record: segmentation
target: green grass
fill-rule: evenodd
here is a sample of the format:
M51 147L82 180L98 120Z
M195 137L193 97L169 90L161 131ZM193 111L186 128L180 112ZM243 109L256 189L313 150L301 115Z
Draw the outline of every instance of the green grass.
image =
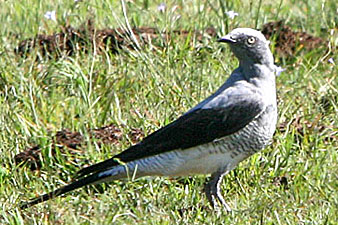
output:
M169 123L217 89L238 64L227 47L208 39L202 43L202 51L196 52L197 41L193 46L187 45L178 38L162 49L153 50L149 47L116 55L107 54L81 53L58 60L53 59L37 61L35 52L26 58L17 57L12 51L19 41L34 36L38 33L50 34L59 30L59 25L69 23L76 28L90 17L94 18L98 28L126 25L120 2L100 0L75 3L71 1L44 1L23 0L2 2L0 12L0 153L1 157L0 178L0 224L226 224L338 224L338 176L337 125L338 121L337 16L335 1L283 1L272 3L265 1L232 1L222 5L220 1L169 1L167 13L158 13L157 6L161 2L143 1L129 1L125 4L130 26L153 26L162 30L185 29L201 29L213 25L221 36L235 27L258 27L267 22L283 19L294 29L306 31L329 40L332 47L328 55L336 60L336 66L327 62L326 52L318 50L297 54L294 59L278 61L286 70L277 80L279 107L279 123L286 123L285 131L277 130L271 146L242 163L225 178L222 186L225 198L234 211L228 214L223 210L214 212L210 207L203 192L204 176L172 179L166 178L144 178L131 182L115 182L103 185L105 192L101 192L99 187L88 187L25 210L19 210L17 204L71 181L75 171L82 167L108 158L128 147L132 143L126 139L119 145L107 145L100 148L94 143L90 142L84 152L73 155L59 152L57 157L49 157L52 143L51 137L58 131L65 128L82 132L88 141L87 128L96 128L113 122L123 127L123 132L127 134L132 127L138 127L148 134ZM14 156L34 143L42 146L44 159L42 169L37 172L30 171L28 167L18 167L14 162ZM46 20L43 16L47 10L56 10L58 23ZM222 13L232 9L241 15L229 21ZM275 180L282 177L287 178L287 186L281 185ZM300 116L298 124L291 122ZM171 11L175 4L179 6L175 11ZM326 101L326 108L321 102Z

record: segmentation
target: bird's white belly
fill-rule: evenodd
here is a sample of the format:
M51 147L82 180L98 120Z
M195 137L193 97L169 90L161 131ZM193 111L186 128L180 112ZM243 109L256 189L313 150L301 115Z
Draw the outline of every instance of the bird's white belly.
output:
M210 154L208 150L206 149L200 151L192 150L185 150L180 152L180 157L183 159L181 163L171 169L164 174L166 176L183 176L195 174L211 174L224 167L229 167L233 168L235 166L240 162L238 159L232 158L229 152L225 153L218 152L214 152Z
M203 145L183 150L176 150L142 159L129 162L125 165L118 166L111 169L112 179L129 177L156 176L183 176L197 174L212 174L221 168L225 167L231 170L241 161L248 157L244 154L232 155L233 151L229 151L224 148L209 144L205 144Z

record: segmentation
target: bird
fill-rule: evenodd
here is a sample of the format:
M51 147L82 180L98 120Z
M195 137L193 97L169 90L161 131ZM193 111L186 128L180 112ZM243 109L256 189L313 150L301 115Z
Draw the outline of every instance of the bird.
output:
M220 37L217 41L221 43L227 43L234 55L239 60L239 65L231 74L222 86L208 97L174 121L152 133L136 144L109 159L79 170L74 180L69 184L25 202L19 208L24 209L64 194L87 185L126 179L131 175L135 178L150 176L161 176L168 177L187 176L200 174L211 175L209 181L205 183L204 192L212 207L222 206L228 211L232 210L221 195L221 184L224 176L232 170L241 162L250 156L267 147L271 142L276 128L277 118L276 83L279 68L274 63L274 58L269 47L269 42L260 31L249 28L236 28L224 36Z

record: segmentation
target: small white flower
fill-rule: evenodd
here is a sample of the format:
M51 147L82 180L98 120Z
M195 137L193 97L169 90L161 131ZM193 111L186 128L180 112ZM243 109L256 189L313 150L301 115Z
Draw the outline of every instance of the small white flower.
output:
M328 59L328 61L329 63L334 65L335 63L333 58L332 57Z
M276 76L280 76L280 74L286 70L286 69L279 66L275 66L275 74Z
M165 3L160 3L162 4L158 5L157 10L161 12L162 14L166 9L167 7Z
M44 15L45 18L49 20L52 20L56 22L56 14L55 10L51 11L47 11Z
M235 17L239 15L238 13L231 10L232 11L227 11L226 14L231 20L235 18Z

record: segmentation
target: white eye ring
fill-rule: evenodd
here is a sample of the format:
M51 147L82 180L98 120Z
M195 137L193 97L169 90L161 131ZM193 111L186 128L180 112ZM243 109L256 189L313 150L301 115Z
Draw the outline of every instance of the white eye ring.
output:
M253 45L256 41L256 38L251 36L251 38L250 36L247 40L247 42L249 45Z

